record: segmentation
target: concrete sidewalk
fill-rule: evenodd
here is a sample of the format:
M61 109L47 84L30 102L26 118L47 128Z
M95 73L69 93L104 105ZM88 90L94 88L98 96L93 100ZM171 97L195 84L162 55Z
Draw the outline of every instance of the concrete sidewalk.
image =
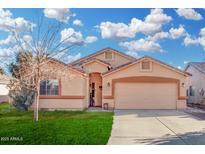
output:
M179 145L188 144L205 144L205 120L202 120L196 117L186 113L182 111L170 110L116 110L115 113L113 127L110 139L109 138L108 144L166 144Z

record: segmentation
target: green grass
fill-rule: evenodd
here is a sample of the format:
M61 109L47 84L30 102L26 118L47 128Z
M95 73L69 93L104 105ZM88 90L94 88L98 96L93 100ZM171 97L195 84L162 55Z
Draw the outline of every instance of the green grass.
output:
M96 112L74 111L55 111L51 112L47 111L43 111L39 113L39 121L34 123L33 118L33 111L25 112L17 111L13 108L9 107L9 105L4 103L5 104L0 104L0 144L15 144L40 145L48 145L52 144L61 145L73 145L77 144L82 145L99 145L106 144L109 138L112 129L113 113L109 112Z

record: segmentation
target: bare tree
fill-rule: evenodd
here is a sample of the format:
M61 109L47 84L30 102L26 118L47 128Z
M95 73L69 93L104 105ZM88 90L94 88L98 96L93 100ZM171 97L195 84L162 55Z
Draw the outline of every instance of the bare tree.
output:
M67 65L60 65L56 67L50 67L51 62L57 62L55 58L59 59L65 55L67 51L68 52L80 44L66 44L66 42L72 35L67 37L62 41L59 36L61 29L63 25L62 23L58 22L51 24L45 28L43 25L43 19L37 21L35 32L31 31L29 35L31 39L27 39L23 38L21 34L13 29L11 29L11 32L14 36L17 48L16 55L20 55L18 61L20 62L17 64L11 64L11 68L12 75L16 78L11 80L10 88L14 91L24 88L30 90L35 93L35 98L33 106L34 108L34 117L35 121L38 121L39 117L38 113L39 109L40 84L41 80L47 79L51 76L61 76L62 74L68 67Z

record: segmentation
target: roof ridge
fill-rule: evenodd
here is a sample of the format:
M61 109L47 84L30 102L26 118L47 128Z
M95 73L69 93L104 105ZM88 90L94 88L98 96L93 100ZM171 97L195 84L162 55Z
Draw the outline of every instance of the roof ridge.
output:
M96 60L104 63L109 65L111 64L103 60L97 58L93 58L93 59L88 60L88 62L94 60Z
M87 58L89 58L96 55L97 54L101 54L99 53L106 51L104 50L109 50L109 49L114 51L115 52L116 52L130 58L131 59L135 60L136 58L125 53L110 47L105 47L107 48L104 48L93 53L81 58L70 63L69 64L73 65L77 64L77 63L82 61L86 59Z
M85 72L82 70L72 66L73 65L66 64L63 62L55 58L51 58L51 61L53 61L60 64L66 66L64 67L68 67L74 70L79 72L80 73L84 74Z
M110 70L111 71L108 71L104 73L103 74L103 75L108 74L114 71L122 68L123 67L127 67L125 66L130 65L135 63L145 58L149 58L162 64L175 70L184 74L190 75L188 72L181 70L175 67L165 63L165 62L159 60L149 56L147 56L146 55L142 57L135 60L136 61L129 62L125 64L121 65L120 66Z

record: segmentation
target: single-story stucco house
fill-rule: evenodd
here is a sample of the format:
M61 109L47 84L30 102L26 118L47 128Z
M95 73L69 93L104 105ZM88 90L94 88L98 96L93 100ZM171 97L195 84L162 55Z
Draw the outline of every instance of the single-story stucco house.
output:
M188 63L185 69L185 71L191 74L193 74L188 78L187 87L188 85L187 92L188 100L187 102L191 104L196 104L205 105L205 62L192 62Z
M150 57L143 57L138 59L111 48L106 48L68 64L66 72L69 77L64 76L59 79L52 79L41 81L40 95L41 93L39 107L42 109L63 109L82 110L91 106L102 107L106 102L110 108L119 109L182 109L186 108L186 82L189 74L183 71ZM56 61L52 64L67 66L61 62Z

